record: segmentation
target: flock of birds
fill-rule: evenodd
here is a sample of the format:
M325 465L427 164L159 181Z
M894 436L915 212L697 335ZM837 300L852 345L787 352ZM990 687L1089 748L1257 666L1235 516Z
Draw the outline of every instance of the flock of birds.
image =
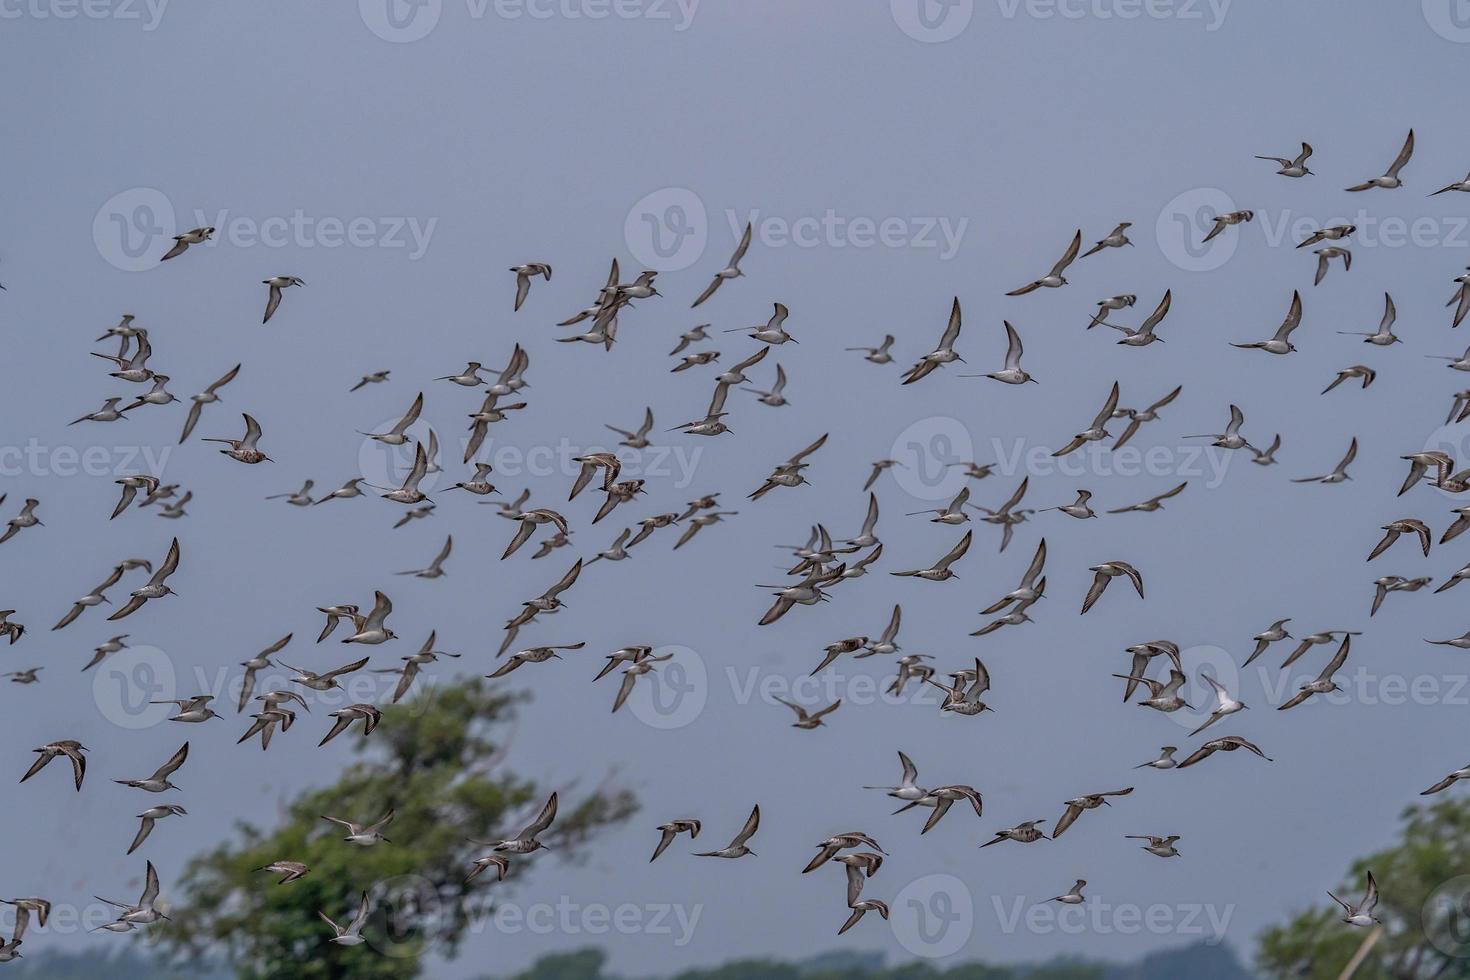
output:
M518 647L521 630L559 610L589 564L623 561L655 534L679 527L674 550L688 545L700 531L736 516L714 491L678 508L628 522L605 549L573 562L563 575L506 621L491 679L539 669L586 643ZM768 323L726 330L756 343L725 368L707 323L683 332L670 354L673 374L709 369L714 386L706 412L666 431L714 439L730 434L730 393L749 391L766 407L786 408L787 373L777 364L768 388L755 385L751 374L793 337L788 307L776 301ZM856 536L837 539L820 523L793 552L787 582L775 585L761 627L827 600L839 585L873 572L883 552L874 483L899 461L880 458L866 475L866 515ZM370 655L323 671L294 667L280 659L293 638L289 634L245 661L236 712L251 717L240 743L257 738L263 750L310 708L305 692L341 690L343 677L368 668ZM943 691L940 711L968 717L990 710L991 678L982 660L942 675L929 655L902 651L902 606L896 603L880 636L850 636L827 645L813 675L845 658L891 657L896 670L887 690L900 694L912 683ZM530 355L517 343L502 370L473 362L433 383L464 388L482 400L467 417L463 478L449 487L483 499L498 494L490 464L476 459L490 429L523 409ZM303 508L373 494L402 506L398 527L437 507L420 483L447 465L432 431L426 444L410 434L425 404L420 391L394 426L364 436L413 457L399 486L374 486L361 475L318 497L309 479L296 491L266 496ZM149 366L155 352L147 329L127 314L97 342L117 341L116 353L93 352L114 367L108 377L141 393L114 397L70 424L97 424L160 414L179 399L168 391L171 378ZM52 629L64 629L104 604L115 623L175 594L169 582L187 565L187 550L175 536L163 557L125 559L67 608ZM971 502L971 485L991 477L994 464L950 462L963 470L967 483L946 505L905 515L955 529L976 519L999 529L1003 553L1021 524L1046 511L1081 521L1099 517L1085 488L1070 502L1038 509L1022 507L1030 482L1025 478L994 510ZM557 339L612 348L621 320L640 303L661 298L654 270L624 281L616 259L588 305L558 324L583 330ZM1180 647L1167 639L1128 646L1122 698L1165 714L1189 707L1181 693L1188 677ZM846 868L844 933L871 911L888 918L888 904L862 894L888 855L873 836L853 830L824 839L803 874L832 862ZM237 363L190 400L178 442L184 444L205 421L225 458L247 467L270 461L267 435L247 411L232 431L211 407L243 368ZM1334 690L1358 631L1333 628L1293 637L1283 617L1255 636L1249 664L1278 642L1296 640L1283 669L1320 646L1337 646L1317 675L1279 708L1286 710ZM1141 407L1125 407L1119 383L1112 382L1096 414L1052 455L1060 457L1111 439L1114 450L1134 439L1181 395L1177 386ZM554 502L530 508L527 489L511 500L490 501L513 526L501 557L508 561L534 540L537 560L571 544L572 523ZM559 811L556 792L504 836L473 842L489 852L468 859L468 880L494 868L496 881L539 850ZM345 628L339 642L370 652L397 639L390 596L377 590L370 605L345 602L317 607L325 619L317 644ZM928 809L920 834L931 831L959 801L983 818L982 794L967 784L921 784L916 764L901 750L898 785L877 787L908 809ZM645 491L643 479L621 479L619 454L593 451L580 457L567 502L588 491L602 495L592 525L630 509ZM977 637L1032 621L1029 611L1046 597L1047 541L1042 538L1016 587L985 607ZM1136 327L1117 322L1139 299L1126 293L1099 300L1084 329L1113 328L1121 345L1140 348L1156 342L1173 303L1169 291ZM1129 796L1132 786L1069 798L1048 836L1037 818L996 830L982 848L1004 842L1025 845L1062 836L1084 814ZM112 518L156 505L160 517L183 518L193 493L150 475L120 477ZM613 713L673 655L636 645L606 654L594 681L620 673ZM1470 490L1470 473L1441 451L1425 450L1401 457L1409 466L1400 496L1426 483L1453 494ZM1145 594L1145 572L1125 560L1099 561L1079 611ZM1072 263L1129 246L1129 222L1121 222L1083 254L1080 229L1051 270L1006 295L1066 287ZM1168 771L1236 752L1270 763L1262 748L1238 734L1206 738L1177 762L1173 745L1134 768ZM957 361L964 317L957 297L936 346L903 372L897 384L916 385ZM746 495L749 503L800 487L828 435L808 439ZM167 917L151 860L137 902L109 901L119 912L105 930L124 933ZM1280 435L1262 450L1246 439L1242 409L1232 404L1223 431L1199 436L1264 466L1275 464ZM77 792L83 790L88 749L77 740L62 739L42 745L21 783L39 776L57 758L70 762ZM380 671L400 676L390 701L403 699L421 673L445 657L432 632L418 650ZM934 583L948 582L972 546L969 530L927 566L889 570L890 575ZM1298 245L1319 248L1318 283L1336 258L1349 269L1352 225L1319 228ZM396 813L390 808L370 823L360 814L322 817L345 830L346 846L383 845ZM1298 291L1273 336L1232 346L1277 356L1291 355L1303 312ZM1019 332L1007 321L1004 365L980 376L1010 385L1032 383ZM153 796L177 789L171 778L190 758L187 742L148 776L114 781ZM0 945L0 962L16 958L32 915L44 926L51 903L36 897L8 900L18 910L11 940ZM335 711L322 745L357 725L367 738L383 718L379 705L353 704ZM1370 562L1407 534L1427 557L1434 533L1423 521L1409 516L1386 524ZM748 225L735 252L692 302L696 309L738 279L753 233ZM696 855L730 860L751 856L762 813L756 804L728 845ZM218 718L216 691L173 700L172 722L198 725ZM346 925L321 912L334 944L360 945L372 902L366 891ZM1247 707L1215 677L1202 675L1215 694L1210 713L1191 738ZM531 262L513 267L515 311L527 304L535 281L551 282L551 264ZM40 500L31 497L6 523L0 545L43 528ZM1387 172L1347 190L1397 189L1415 146L1412 132ZM180 804L146 806L128 854L144 846L160 820L187 815ZM681 836L699 837L702 821L682 815L659 825L655 861ZM307 285L296 275L267 278L263 324L280 315L287 290ZM635 453L656 443L651 407L634 429L606 425ZM1365 896L1357 905L1339 901L1351 926L1373 924L1378 888L1370 873ZM1375 582L1374 614L1390 593L1420 590L1431 578L1384 576ZM840 700L819 708L788 702L799 730L817 729L843 704ZM162 261L204 261L185 255L215 233L204 226L179 235ZM1179 834L1130 834L1150 856L1177 857ZM1377 348L1397 343L1393 297L1386 295L1382 323L1364 341ZM312 871L290 854L261 868L286 886ZM1109 514L1158 511L1188 487L1187 481L1146 500L1110 509ZM1286 179L1308 178L1311 145L1292 158L1268 157ZM879 367L895 363L893 335L875 345L846 348ZM1356 437L1331 473L1297 480L1334 484L1347 480L1358 449ZM255 693L257 674L274 666L291 671L292 688ZM1367 389L1378 373L1367 364L1342 369L1322 394L1354 379ZM1453 326L1470 314L1469 272L1455 279ZM452 535L428 566L399 574L438 579L452 553ZM27 633L15 610L0 611L0 632L13 646ZM1205 242L1254 217L1250 210L1216 216ZM84 672L127 646L125 633L99 644ZM1449 421L1470 418L1469 390L1455 394ZM1470 505L1440 537L1441 545L1470 527ZM1433 795L1470 776L1465 765L1423 792ZM1081 905L1087 881L1080 879L1054 901ZM15 684L35 684L42 667L6 673ZM389 380L383 369L363 376L351 391ZM1469 563L1438 586L1439 593L1470 577ZM1470 175L1434 193L1470 192ZM1470 634L1435 642L1470 649ZM1470 351L1449 366L1470 371Z

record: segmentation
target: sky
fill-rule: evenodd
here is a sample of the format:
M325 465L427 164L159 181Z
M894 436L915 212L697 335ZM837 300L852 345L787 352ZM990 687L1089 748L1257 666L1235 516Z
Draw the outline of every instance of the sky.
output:
M386 667L437 628L441 647L466 655L425 672L437 684L490 672L504 619L628 523L716 491L732 516L673 553L674 529L660 530L621 564L598 563L524 639L588 647L505 681L536 696L517 721L507 766L556 786L626 785L643 808L575 867L547 855L507 904L521 918L483 925L436 977L512 970L547 952L601 944L625 973L846 946L906 959L1026 961L1073 953L1121 959L1206 938L1249 950L1259 930L1325 898L1355 857L1393 841L1399 811L1457 766L1470 678L1460 650L1425 644L1470 628L1461 591L1396 594L1370 619L1375 577L1446 576L1466 562L1466 536L1422 557L1407 540L1364 564L1387 521L1416 516L1440 533L1461 501L1425 484L1396 499L1407 453L1439 447L1463 459L1469 427L1441 424L1462 381L1432 355L1458 355L1468 340L1442 306L1470 257L1466 197L1428 194L1470 169L1461 102L1470 20L1451 0L1262 4L1113 0L900 0L843 4L650 0L372 0L335 4L0 0L0 69L9 102L0 267L5 383L0 393L0 519L36 496L43 522L0 547L0 600L30 632L2 654L8 669L45 665L40 684L4 689L2 771L25 772L34 745L69 736L95 748L85 792L51 769L13 793L0 825L11 840L5 887L97 915L92 893L130 892L149 856L167 884L241 819L269 826L295 792L329 782L351 757L347 738L311 753L235 749L239 718L189 729L139 705L145 692L232 692L240 661L294 630L286 660L316 669L350 659L313 640L321 606L390 593L399 641L371 652ZM435 494L436 514L393 530L402 507L370 497L301 510L265 496L389 476L390 462L362 432L384 432L419 392L444 448L438 491L461 479L462 425L480 396L438 380L473 359L499 368L518 342L530 353L526 409L490 429L494 483L568 515L573 547L498 561L513 529L468 496ZM1127 645L1157 638L1184 647L1191 704L1207 703L1206 672L1252 707L1209 730L1251 738L1274 762L1234 752L1181 772L1134 771L1166 744L1193 749L1199 713L1155 714L1120 701ZM888 576L936 560L964 533L907 513L939 506L963 484L942 464L972 458L997 470L970 489L993 508L1029 475L1028 507L1059 506L1085 486L1103 511L1189 483L1161 512L1080 520L1039 512L1000 554L998 529L974 521L975 544L944 584ZM843 537L861 525L870 462L903 460L877 482L883 558L820 605L757 628L787 554L818 520ZM725 367L760 347L733 329L764 322L779 301L794 338L750 372L759 388L784 366L791 405L776 410L731 391L729 434L710 439L664 431L704 413L716 368L669 373L678 334L707 322ZM146 407L122 423L66 423L137 387L108 378L97 338L124 313L136 314L181 399L243 364L187 444L176 445L186 406ZM847 660L807 683L826 643L880 631L898 602L904 652L931 654L942 673L985 659L994 714L942 717L932 693L883 699L892 659ZM162 558L176 532L186 555L170 597L120 624L135 649L84 675L77 670L114 630L95 609L60 633L47 627L123 557ZM817 840L853 828L874 834L892 856L866 890L895 908L836 939L845 910L838 871L797 875ZM595 526L596 493L565 502L578 456L636 425L651 406L656 448L626 460L648 493ZM1327 661L1322 646L1282 673L1283 643L1245 669L1253 635L1284 616L1293 632L1362 630L1332 700L1273 711ZM654 267L661 293L623 314L615 348L559 343L556 323L593 300L615 256L626 279ZM197 750L179 779L189 816L162 823L143 853L126 859L138 795L108 780L146 774L187 738ZM918 762L921 784L971 783L985 795L984 818L957 807L930 834L873 790L897 778L900 748ZM1116 379L1131 408L1184 389L1123 451L1049 455L1090 421ZM696 815L719 847L760 803L754 859L695 860L683 842L650 865L657 823ZM1043 535L1051 553L1035 623L974 639L981 609L1014 586ZM614 682L586 683L605 653L637 643L677 654L624 712L609 714ZM1067 798L1130 786L1137 790L1052 841L975 849L1001 827L1060 815ZM135 509L109 522L119 476L150 471L195 493L180 522ZM1138 294L1116 320L1136 325L1169 289L1174 303L1156 345L1136 350L1085 324L1101 297ZM1046 272L1079 227L1088 245L1125 220L1134 246L1079 259L1065 288L1003 295ZM954 297L964 308L957 363L905 388L900 372L937 343ZM1309 231L1354 223L1353 264L1314 287ZM1234 403L1253 445L1284 442L1270 468L1185 436L1222 430ZM260 419L271 464L242 467L198 438L239 436L242 410ZM1146 600L1116 581L1086 617L1076 615L1096 563L1119 558L1142 570ZM802 486L746 501L772 467L825 432ZM1291 357L1230 348L1272 334L1298 289L1306 309ZM963 377L1001 367L1006 320L1021 334L1034 386ZM1418 142L1402 188L1347 195L1343 188L1384 171L1412 126ZM741 277L689 309L750 220L756 229ZM57 925L26 938L39 949L133 940ZM1376 328L1389 291L1404 343L1379 349L1338 333ZM814 706L846 698L821 730L796 731L779 695ZM1289 156L1311 141L1315 176L1290 181L1254 154ZM172 233L215 225L214 240L160 266ZM1154 859L1123 834L1181 834L1179 860ZM1354 436L1361 446L1348 483L1289 483L1330 471ZM551 263L516 314L512 264ZM456 544L442 580L393 575L426 565L451 531ZM1081 877L1095 901L1083 914L1043 904ZM1201 248L1211 215L1242 208L1255 218ZM303 278L263 327L266 277ZM875 344L892 333L896 364L873 365L843 348ZM1319 394L1340 369L1362 362L1379 378ZM358 377L384 369L391 379L349 394Z

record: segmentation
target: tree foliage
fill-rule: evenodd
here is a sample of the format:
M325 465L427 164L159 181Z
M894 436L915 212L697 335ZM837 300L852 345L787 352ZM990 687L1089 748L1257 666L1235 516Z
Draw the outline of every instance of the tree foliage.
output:
M521 876L545 861L571 859L598 830L633 813L636 804L628 793L600 788L573 801L563 786L561 813L544 839L553 851L513 858L506 882L496 883L494 868L467 884L464 880L474 857L486 852L467 839L514 835L518 823L538 809L552 789L520 777L494 772L504 753L490 732L512 712L515 699L474 682L427 689L405 704L385 708L377 731L357 743L358 758L333 785L300 794L273 831L240 824L239 839L193 859L176 887L172 921L153 927L168 951L181 958L230 962L242 980L287 976L300 980L400 980L420 975L424 953L452 956L466 933ZM391 842L363 848L342 842L343 829L322 819L323 814L369 823L393 808L397 816L385 832ZM330 943L331 931L318 917L319 909L342 925L351 920L364 890L372 895L373 911L363 932L367 944L347 948ZM282 885L260 867L281 859L303 861L312 869L304 878ZM292 733L278 734L272 751L293 752Z
M1363 895L1367 871L1372 871L1378 883L1381 898L1376 912L1385 930L1354 976L1355 980L1462 980L1470 977L1470 799L1443 799L1429 806L1410 807L1403 813L1403 839L1394 846L1356 861L1334 894L1356 904ZM1337 980L1368 933L1341 922L1343 910L1324 895L1323 903L1262 934L1257 960L1258 969L1266 976L1283 980Z

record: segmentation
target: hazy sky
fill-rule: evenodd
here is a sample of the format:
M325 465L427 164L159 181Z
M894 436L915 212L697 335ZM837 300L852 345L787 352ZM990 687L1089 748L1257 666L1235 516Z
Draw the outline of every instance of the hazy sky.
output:
M0 599L31 631L4 654L6 669L45 665L41 685L0 690L7 735L0 772L24 773L33 745L73 736L95 749L83 793L53 769L10 794L6 889L74 904L133 889L149 856L169 886L189 858L347 763L350 739L310 749L322 710L269 753L235 746L240 718L189 728L125 708L153 686L232 699L238 662L292 630L286 661L319 668L351 660L340 645L313 646L321 605L392 594L399 640L372 653L386 667L437 628L442 648L466 653L425 673L438 683L489 672L505 618L632 521L717 490L735 516L672 554L676 530L658 531L623 564L598 563L524 641L589 644L584 652L510 676L538 696L519 720L508 765L576 793L610 778L637 791L644 809L577 868L545 854L511 901L534 925L487 924L436 977L511 970L548 951L605 944L618 970L652 972L760 952L788 956L834 947L1022 961L1072 953L1122 958L1219 934L1237 945L1336 886L1351 859L1394 838L1396 814L1425 786L1466 762L1464 654L1422 642L1463 632L1465 591L1393 595L1369 622L1375 577L1449 574L1466 562L1468 535L1422 559L1407 540L1365 566L1383 523L1412 515L1443 531L1458 500L1424 485L1395 500L1406 453L1440 444L1463 459L1465 430L1439 428L1461 379L1427 357L1464 349L1442 305L1470 256L1465 195L1425 196L1470 169L1462 100L1470 21L1455 3L980 0L810 3L641 0L440 0L210 5L0 0L0 74L9 93L0 266L5 382L0 400L0 518L34 495L45 523L0 547ZM445 495L435 516L392 531L402 507L370 498L302 510L262 498L316 479L318 495L355 475L384 480L383 457L357 433L389 426L420 391L445 448L439 489L461 478L462 425L480 397L435 379L475 360L500 367L517 341L530 351L528 409L492 429L493 482L568 514L576 547L497 561L513 528L465 495ZM1256 740L1276 762L1234 753L1180 773L1132 770L1199 723L1119 702L1126 645L1165 637L1186 647L1193 704L1205 703L1201 666L1253 707L1209 730ZM968 456L1001 464L974 499L993 508L1029 473L1028 506L1057 506L1086 486L1109 508L1190 483L1160 514L1032 517L998 557L998 529L981 523L956 581L934 584L886 574L931 563L964 533L906 516L959 489L937 467ZM763 323L780 300L795 338L751 372L761 388L783 364L792 405L776 411L732 391L729 435L707 440L663 430L704 413L715 368L668 374L681 330ZM786 554L815 521L856 534L869 461L894 456L910 466L878 481L884 554L872 573L769 627L756 627ZM881 703L892 659L848 661L799 687L829 641L881 631L894 602L904 606L903 647L956 670L981 655L993 676L992 715L941 717L931 696ZM186 446L175 447L185 407L145 408L117 425L65 423L139 387L110 379L93 341L124 312L137 314L180 398L245 364ZM161 559L174 532L185 542L178 592L120 624L140 652L79 675L92 647L115 632L96 609L60 633L47 628L122 557ZM637 424L646 404L657 416L646 496L592 528L596 493L565 504L576 455ZM1361 628L1334 703L1273 710L1328 659L1320 646L1282 675L1284 643L1241 672L1252 634L1289 615L1293 632ZM819 839L860 827L892 853L865 893L895 906L836 940L845 912L840 871L797 874ZM616 348L557 344L554 323L591 301L614 255L626 275L658 266L663 293L623 315ZM985 794L985 818L956 807L932 833L863 786L896 779L898 748L916 758L922 784L971 783ZM1130 407L1185 389L1121 454L1047 455L1087 424L1116 378ZM145 775L187 738L195 751L179 779L189 816L165 822L138 855L122 857L144 801L110 779ZM606 652L632 643L682 647L654 701L609 715L616 680L587 683ZM766 817L748 860L691 859L684 840L650 866L656 823L698 815L716 848L759 802ZM981 608L1013 587L1044 534L1049 588L1032 624L973 639ZM1139 789L1051 842L975 850L1000 827L1060 815L1068 797L1131 785ZM1084 326L1098 298L1136 292L1133 324L1173 289L1161 344L1136 351ZM181 522L134 509L109 523L117 476L152 467L196 494ZM1137 246L1080 260L1065 289L1004 298L1055 261L1078 226L1089 244L1122 220ZM1255 445L1283 434L1278 467L1259 467L1182 436L1222 429L1234 401ZM1314 288L1306 231L1339 221L1358 225L1353 266ZM900 371L936 343L954 295L965 306L959 363L901 389ZM241 467L196 439L239 435L241 410L259 418L273 464ZM772 466L826 431L806 486L744 501ZM1096 563L1116 558L1143 570L1147 601L1115 583L1086 619L1076 616ZM1286 359L1227 346L1272 334L1298 287L1307 313ZM958 377L1001 367L1005 318L1022 333L1034 386ZM741 278L689 310L749 219L758 226ZM1342 193L1390 163L1411 125L1419 141L1402 190ZM776 696L848 702L817 732L796 731ZM1077 919L1027 912L1080 877L1098 904ZM1375 349L1334 331L1376 327L1389 290L1405 344ZM1253 154L1291 155L1307 139L1317 177L1288 181ZM169 234L215 224L216 242L158 267ZM1202 216L1241 207L1256 219L1199 250ZM1362 446L1348 484L1290 484L1331 469L1355 435ZM1180 860L1159 861L1122 834L1182 834ZM457 548L438 582L390 574L427 564L451 530ZM515 315L513 263L553 264ZM879 368L844 350L888 334L900 363ZM1380 370L1373 388L1320 389L1355 362ZM303 277L264 327L265 277ZM73 933L26 937L38 948L138 941ZM754 351L755 340L719 334L724 366ZM624 931L598 932L600 911L623 907ZM385 699L390 683L375 675L353 699ZM348 394L359 376L386 368L392 380Z

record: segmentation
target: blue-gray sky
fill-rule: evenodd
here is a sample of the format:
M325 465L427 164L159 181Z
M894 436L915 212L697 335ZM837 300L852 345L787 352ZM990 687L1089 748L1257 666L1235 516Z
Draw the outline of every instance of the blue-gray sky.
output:
M40 497L44 522L0 548L0 599L33 631L3 655L14 668L45 664L41 685L3 690L8 769L23 773L33 744L74 736L93 746L94 781L79 795L54 771L11 794L7 888L72 903L132 888L142 857L123 859L139 796L106 780L145 774L188 737L196 753L180 776L189 817L164 823L146 847L167 882L241 818L267 823L295 790L328 781L348 756L345 740L320 751L235 749L240 724L121 726L116 685L172 670L180 697L232 678L235 663L294 629L288 661L334 665L341 647L311 647L320 605L391 593L400 641L373 653L376 667L412 650L430 629L466 657L429 673L440 683L489 670L504 618L627 523L716 490L738 515L671 554L674 531L659 531L623 564L590 567L561 612L525 634L536 642L588 641L582 655L511 676L540 695L521 717L507 764L555 783L594 786L611 767L645 807L579 868L544 854L514 904L677 906L697 924L619 931L486 929L435 975L462 978L594 942L628 973L828 947L845 914L839 874L797 876L816 840L860 826L893 852L869 894L974 904L972 927L921 935L911 904L842 937L852 948L1023 961L1071 952L1121 958L1219 932L1236 945L1337 885L1350 859L1392 839L1396 814L1421 788L1466 761L1457 741L1469 692L1460 653L1423 643L1470 627L1458 593L1394 595L1369 623L1374 577L1448 574L1464 563L1464 538L1422 559L1406 542L1365 566L1382 523L1413 515L1442 530L1458 500L1425 486L1395 500L1405 453L1441 443L1463 456L1463 432L1439 429L1459 378L1424 356L1460 353L1442 304L1470 254L1463 195L1425 196L1470 168L1459 100L1470 34L1451 4L964 1L917 16L914 4L598 2L153 5L0 2L0 70L9 98L0 307L6 366L0 434L7 519L24 496ZM479 397L434 379L475 360L502 365L517 341L531 352L527 410L492 429L498 485L559 507L573 474L556 461L520 476L517 459L608 446L604 422L632 428L648 404L658 417L648 496L592 528L593 499L568 504L576 548L497 561L512 528L468 499L444 498L435 517L392 531L397 505L366 498L302 511L262 498L315 478L319 494L377 466L358 433L392 421L420 390L445 447L442 487L459 478L460 424ZM904 605L903 646L953 670L982 655L994 678L993 716L942 718L933 705L872 703L861 678L888 678L891 660L845 663L806 700L849 697L824 730L800 733L771 696L808 673L828 641L881 629L894 602ZM1030 471L1030 506L1064 504L1081 485L1116 507L1191 480L1164 511L1087 521L1036 514L1002 557L988 525L948 584L893 579L886 572L931 562L962 533L903 517L941 494L918 475L966 445L1005 471L973 487L978 502L994 507ZM1277 761L1225 755L1184 773L1133 772L1163 744L1196 746L1178 721L1118 701L1127 644L1173 638L1254 706L1210 731L1251 737ZM709 440L662 431L704 412L714 369L668 374L675 337L698 322L725 329L764 321L779 300L795 337L752 372L762 384L783 364L792 406L774 411L732 391L732 434ZM882 561L823 605L757 629L782 552L816 521L855 534L869 461L894 454L913 468L880 481ZM96 610L58 634L46 627L122 557L162 558L172 532L185 542L179 592L122 624L135 645L157 648L130 673L78 674L91 647L114 632ZM126 311L137 315L181 398L244 363L188 444L175 448L184 406L145 410L117 425L65 423L136 387L109 380L92 340ZM1348 666L1352 696L1279 715L1281 647L1240 673L1253 633L1288 615L1294 629L1363 628ZM602 653L633 643L684 647L685 676L708 679L674 731L608 711L614 682L586 683ZM1061 473L1044 456L1088 423L1115 378L1132 407L1184 385L1182 396L1134 439L1134 466L1100 453ZM556 344L554 323L592 300L613 255L626 273L661 262L663 293L624 315L616 348ZM983 821L957 808L928 836L863 786L895 778L898 747L917 759L922 782L970 782L986 795ZM715 864L672 851L649 866L655 823L695 814L718 847L760 801L759 858ZM974 850L1000 826L1059 814L1069 796L1136 784L1137 792L1051 843ZM973 640L979 609L1013 586L1043 533L1052 549L1038 623ZM117 476L151 461L196 495L179 523L134 510L109 523ZM1084 327L1097 298L1132 291L1136 324L1168 287L1175 302L1156 346L1134 351ZM1008 300L1003 293L1045 272L1078 226L1089 243L1126 219L1137 247L1080 260L1066 288ZM1185 434L1220 430L1234 401L1256 445L1282 433L1279 467L1195 452ZM1079 878L1113 911L1077 930L1012 917ZM1302 231L1341 220L1359 225L1353 266L1315 287ZM899 372L938 340L953 295L965 305L960 364L900 389ZM1144 571L1146 602L1115 584L1086 619L1076 616L1092 564L1119 557ZM244 468L196 440L238 434L240 410L260 418L273 464ZM829 430L804 487L745 502L772 465ZM1307 309L1291 358L1229 348L1272 333L1298 287ZM1000 367L1004 318L1017 325L1036 386L957 377ZM688 310L750 216L759 228L740 279ZM1388 165L1411 125L1419 138L1404 190L1342 193ZM1389 290L1405 344L1378 350L1334 331L1374 329ZM170 228L217 224L217 242L157 267ZM1257 218L1200 253L1200 213L1251 208ZM1288 477L1328 472L1354 435L1363 447L1346 485L1289 484ZM1291 182L1253 154L1291 155L1308 139L1317 176ZM1123 833L1181 834L1182 860L1164 862L1137 851ZM451 530L457 547L442 581L391 576L426 564ZM553 264L515 315L510 264ZM1354 362L1380 370L1373 388L1317 392ZM841 348L872 343L895 334L897 364L878 368ZM262 278L302 276L266 327ZM34 945L128 942L128 937L37 934ZM723 333L711 344L729 365L757 344ZM391 368L391 381L347 394L361 374ZM1129 910L1153 910L1161 926L1129 928ZM1312 676L1326 658L1320 647L1296 666Z

